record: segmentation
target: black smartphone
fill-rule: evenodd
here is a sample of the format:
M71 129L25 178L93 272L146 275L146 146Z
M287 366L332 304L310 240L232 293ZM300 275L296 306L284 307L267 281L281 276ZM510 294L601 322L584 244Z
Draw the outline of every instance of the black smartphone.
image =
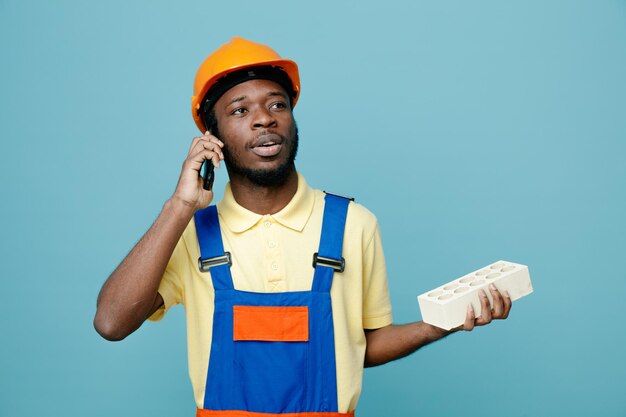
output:
M201 168L201 173L204 190L211 190L213 185L214 177L214 166L211 160L205 160Z

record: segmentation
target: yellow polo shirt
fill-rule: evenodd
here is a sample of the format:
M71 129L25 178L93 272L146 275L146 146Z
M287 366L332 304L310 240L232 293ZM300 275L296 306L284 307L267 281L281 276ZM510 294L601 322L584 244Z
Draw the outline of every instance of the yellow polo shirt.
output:
M319 245L324 205L324 192L310 188L299 173L297 193L285 208L273 215L258 215L238 205L228 184L222 201L217 204L221 229L225 250L231 253L233 263L231 269L235 289L253 292L286 292L311 290L313 275L312 258ZM386 277L385 261L376 218L364 206L351 202L348 209L343 248L346 265L344 273L335 273L331 290L336 353L338 406L341 413L354 411L360 394L366 341L363 329L376 329L393 323ZM178 243L169 262L158 290L164 300L164 307L154 313L149 319L159 321L169 308L181 302L185 306L187 323L189 372L198 409L203 407L212 333L214 295L210 273L200 273L197 264L200 253L193 218Z

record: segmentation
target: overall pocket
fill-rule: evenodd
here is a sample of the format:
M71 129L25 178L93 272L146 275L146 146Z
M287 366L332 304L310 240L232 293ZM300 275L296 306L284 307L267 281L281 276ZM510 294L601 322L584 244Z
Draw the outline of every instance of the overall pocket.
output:
M235 377L237 382L241 384L240 392L246 394L242 400L248 408L259 412L276 413L301 412L306 401L306 376L309 342L309 315L307 306L233 306L233 339L235 343Z

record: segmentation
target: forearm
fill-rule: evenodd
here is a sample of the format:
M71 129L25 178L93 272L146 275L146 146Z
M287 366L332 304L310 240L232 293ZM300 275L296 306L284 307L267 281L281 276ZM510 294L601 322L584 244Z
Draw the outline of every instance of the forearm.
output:
M423 322L416 322L403 325L392 325L374 330L366 330L366 337L367 343L365 357L365 366L369 367L381 365L406 356L426 345L442 338L453 332L444 330L430 325Z
M446 330L421 322L417 322L404 325L391 325L378 329L365 331L366 341L365 366L377 366L406 356L426 345L443 338L450 334L460 330L471 331L477 326L482 326L488 324L493 320L507 319L512 306L510 295L505 291L502 295L495 286L490 285L489 289L493 299L492 305L483 289L479 293L482 315L476 319L473 304L468 304L465 322L461 325L450 330Z
M160 298L157 293L160 282L168 262L179 239L193 214L193 209L174 198L165 203L161 212L151 227L110 276L103 286L98 298L96 315L94 321L94 327L105 338L109 340L121 340L138 328L148 316L157 307L156 302Z

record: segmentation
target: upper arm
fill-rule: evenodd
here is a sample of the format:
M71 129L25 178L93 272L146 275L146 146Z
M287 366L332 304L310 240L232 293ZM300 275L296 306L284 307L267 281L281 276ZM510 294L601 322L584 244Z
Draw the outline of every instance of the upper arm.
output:
M385 258L382 246L382 241L377 223L371 237L366 243L363 252L363 325L364 329L377 329L386 327L392 323L392 312L387 279Z
M184 285L183 278L188 272L189 266L187 250L183 234L177 244L169 260L160 282L154 302L147 317L148 320L155 321L161 320L172 306L182 302L183 301Z

